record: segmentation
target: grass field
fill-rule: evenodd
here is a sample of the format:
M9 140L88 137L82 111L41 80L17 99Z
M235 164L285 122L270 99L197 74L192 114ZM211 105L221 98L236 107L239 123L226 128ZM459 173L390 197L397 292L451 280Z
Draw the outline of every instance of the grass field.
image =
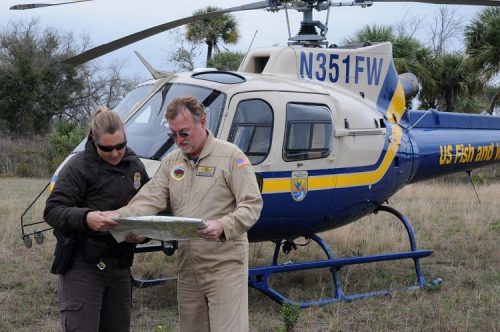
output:
M442 287L434 291L398 292L389 297L377 297L349 303L339 303L301 310L294 331L500 331L500 224L500 184L498 181L477 187L481 201L479 205L471 185L436 182L407 186L391 199L390 205L402 212L412 221L419 248L430 248L434 254L420 261L427 281L439 277L443 279ZM47 182L42 180L11 178L0 178L0 331L59 331L57 296L55 286L55 276L48 273L55 239L47 232L44 244L27 249L21 240L20 215ZM397 220L379 212L340 229L321 234L338 257L395 251L408 248L406 235ZM177 322L176 286L174 280L165 285L146 289L133 289L133 331L175 331ZM412 260L345 267L340 274L346 293L388 288L398 289L415 281ZM310 299L330 296L332 290L329 270L316 270L309 272L297 272L273 277L272 285L293 299ZM249 307L251 331L280 331L284 326L281 307L257 291L250 289ZM168 258L160 252L138 255L133 269L135 277L148 278L174 274L175 255ZM270 263L273 247L267 243L251 244L250 261L251 267ZM324 258L317 246L311 244L283 257L283 261L297 261L314 258ZM34 212L27 215L28 220L40 220L43 204L34 205Z

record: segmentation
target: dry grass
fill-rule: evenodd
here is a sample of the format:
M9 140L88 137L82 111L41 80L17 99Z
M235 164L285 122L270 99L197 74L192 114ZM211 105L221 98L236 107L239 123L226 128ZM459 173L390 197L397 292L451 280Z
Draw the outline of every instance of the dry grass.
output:
M419 247L433 249L435 254L420 261L427 281L440 276L444 281L441 289L434 292L419 291L397 293L390 297L378 297L350 303L340 303L306 309L301 312L295 330L304 331L500 331L500 182L477 187L482 203L479 205L470 185L435 182L408 186L391 199L391 205L401 211L412 221ZM10 179L2 178L0 184L0 331L58 331L58 307L54 276L48 272L54 243L52 236L48 234L43 245L33 244L33 248L27 249L20 239L19 215L45 184L47 180ZM408 249L406 235L397 220L384 213L379 213L342 228L322 234L338 257ZM175 281L162 286L134 290L133 317L133 331L175 331L177 324L176 293ZM385 288L397 289L414 281L414 274L411 261L345 267L340 274L346 293ZM332 293L330 272L325 269L308 272L299 272L272 277L272 285L295 300L325 297ZM276 331L283 328L279 305L251 288L249 302L251 331ZM175 257L167 257L160 253L138 255L134 269L135 276L147 278L173 274ZM251 244L251 266L269 264L273 248L267 243ZM313 244L283 257L282 261L296 261L325 257L318 247ZM41 216L42 203L29 218L35 220Z

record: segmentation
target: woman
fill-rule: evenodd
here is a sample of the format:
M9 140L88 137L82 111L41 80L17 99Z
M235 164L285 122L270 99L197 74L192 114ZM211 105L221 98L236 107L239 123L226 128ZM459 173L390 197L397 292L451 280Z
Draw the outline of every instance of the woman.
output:
M119 223L107 219L102 211L114 210L127 204L148 178L144 165L134 153L126 147L127 143L123 123L117 114L103 107L98 107L90 125L88 139L84 151L78 153L68 161L59 174L53 190L47 200L44 215L45 220L53 227L57 242L51 272L57 274L61 324L63 331L130 331L131 292L130 269L133 259L135 244L144 242L145 238L129 234L125 242L117 243L108 231Z

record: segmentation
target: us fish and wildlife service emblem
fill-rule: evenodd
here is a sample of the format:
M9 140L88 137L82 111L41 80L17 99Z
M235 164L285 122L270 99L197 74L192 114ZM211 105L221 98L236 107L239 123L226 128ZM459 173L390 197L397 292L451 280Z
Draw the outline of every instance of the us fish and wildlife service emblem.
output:
M135 189L138 190L139 190L139 189L141 185L141 176L140 172L135 172L134 175L134 180L133 184Z
M182 163L174 166L171 171L171 176L174 180L178 181L183 179L184 178L186 165Z
M291 175L291 194L294 201L298 202L302 201L306 197L308 189L308 172L306 171L294 171Z

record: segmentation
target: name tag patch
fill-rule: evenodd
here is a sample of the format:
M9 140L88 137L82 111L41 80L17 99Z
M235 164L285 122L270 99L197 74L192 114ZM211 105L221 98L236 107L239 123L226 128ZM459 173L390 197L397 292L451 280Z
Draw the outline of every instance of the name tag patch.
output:
M215 172L215 167L205 166L198 166L197 169L196 174L197 176L208 177L213 177L213 176Z

